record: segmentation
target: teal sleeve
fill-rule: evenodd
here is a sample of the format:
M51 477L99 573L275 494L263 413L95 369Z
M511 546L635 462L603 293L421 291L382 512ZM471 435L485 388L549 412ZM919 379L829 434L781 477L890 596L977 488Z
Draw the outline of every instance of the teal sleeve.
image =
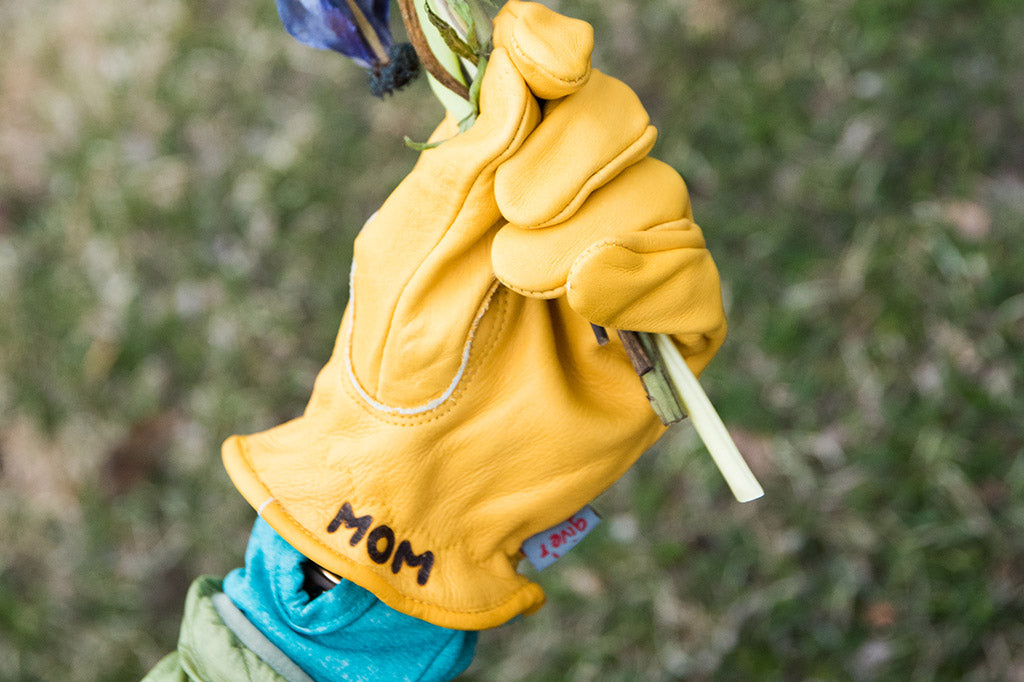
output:
M395 611L364 589L344 579L332 589L312 599L304 589L303 556L289 545L262 520L258 519L251 534L244 567L231 572L224 581L223 590L253 626L317 682L332 682L350 680L398 680L437 682L454 678L470 664L478 633L443 628Z

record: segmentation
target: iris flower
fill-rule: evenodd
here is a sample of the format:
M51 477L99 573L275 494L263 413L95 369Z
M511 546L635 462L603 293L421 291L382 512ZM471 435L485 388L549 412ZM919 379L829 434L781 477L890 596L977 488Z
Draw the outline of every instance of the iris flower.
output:
M276 0L278 12L287 31L303 44L320 49L330 49L352 59L368 72L371 89L375 95L382 96L402 87L419 75L419 64L414 49L408 43L394 44L389 27L389 0Z

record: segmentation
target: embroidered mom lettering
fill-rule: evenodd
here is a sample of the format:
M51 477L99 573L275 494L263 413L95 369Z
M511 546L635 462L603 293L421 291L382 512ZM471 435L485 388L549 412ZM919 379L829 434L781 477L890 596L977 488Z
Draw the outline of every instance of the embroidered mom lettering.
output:
M364 547L369 558L377 564L385 564L390 560L392 573L398 574L404 565L419 569L417 575L417 583L422 586L428 582L434 562L434 555L430 550L419 554L415 553L410 542L404 539L398 542L394 530L385 524L380 524L370 530L373 525L373 517L369 515L357 516L349 502L345 502L327 527L327 533L334 533L343 527L355 530L348 542L353 548L365 539Z

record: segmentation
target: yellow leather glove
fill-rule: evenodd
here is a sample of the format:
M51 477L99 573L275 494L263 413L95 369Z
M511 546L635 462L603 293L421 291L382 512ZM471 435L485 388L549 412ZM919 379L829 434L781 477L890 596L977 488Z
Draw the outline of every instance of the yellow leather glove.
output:
M278 533L307 557L371 591L398 611L450 628L482 630L541 606L542 588L516 572L523 540L568 518L619 478L663 431L621 346L598 346L589 324L674 334L693 369L700 372L723 341L725 329L717 272L691 214L684 184L668 166L645 157L656 135L636 97L625 85L590 69L591 27L531 3L511 2L496 18L495 48L482 83L480 116L471 129L459 135L453 120L446 120L434 135L444 143L422 153L415 167L356 239L351 295L332 357L319 376L304 416L261 434L230 438L222 449L227 470L242 493Z

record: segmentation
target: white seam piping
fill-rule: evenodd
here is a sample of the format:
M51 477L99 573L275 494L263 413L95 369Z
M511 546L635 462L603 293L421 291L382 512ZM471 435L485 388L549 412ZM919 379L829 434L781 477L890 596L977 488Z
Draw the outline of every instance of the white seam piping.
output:
M275 501L275 497L270 497L264 501L257 509L257 515L261 518L263 512L268 505Z
M471 325L468 336L463 348L460 366L448 387L440 396L422 405L414 407L403 407L384 404L372 398L361 385L355 373L352 358L352 342L356 312L354 288L355 262L353 262L350 274L349 294L351 309L345 352L346 370L352 385L363 400L376 410L389 414L406 415L415 415L425 413L437 408L450 398L454 393L465 373L469 360L472 346L479 323L487 311L499 284L497 280L493 282Z

